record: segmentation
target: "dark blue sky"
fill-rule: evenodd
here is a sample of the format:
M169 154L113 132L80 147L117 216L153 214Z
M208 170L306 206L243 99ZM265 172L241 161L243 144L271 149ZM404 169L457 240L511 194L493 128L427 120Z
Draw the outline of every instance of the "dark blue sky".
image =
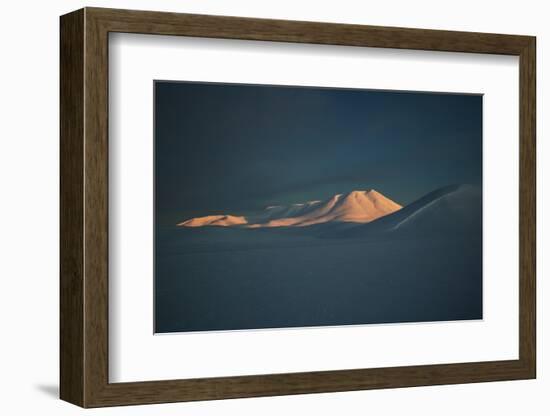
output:
M155 87L155 184L157 220L168 223L191 216L218 213L236 213L269 205L327 198L332 195L358 189L373 188L401 204L407 204L437 188L456 183L481 184L482 166L482 97L478 95L416 93L347 89L334 89L207 83L196 83L157 81Z

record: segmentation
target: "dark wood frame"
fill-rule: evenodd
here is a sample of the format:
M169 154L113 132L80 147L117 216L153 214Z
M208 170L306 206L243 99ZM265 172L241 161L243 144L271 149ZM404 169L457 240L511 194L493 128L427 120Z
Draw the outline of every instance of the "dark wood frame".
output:
M535 37L336 24L92 8L84 8L61 17L61 89L60 94L61 164L60 373L60 395L62 399L83 407L91 407L341 391L536 378L535 277L535 126L535 64L536 42ZM520 68L520 189L519 360L348 370L124 383L109 383L108 371L108 32L118 32L342 45L511 55L519 56Z

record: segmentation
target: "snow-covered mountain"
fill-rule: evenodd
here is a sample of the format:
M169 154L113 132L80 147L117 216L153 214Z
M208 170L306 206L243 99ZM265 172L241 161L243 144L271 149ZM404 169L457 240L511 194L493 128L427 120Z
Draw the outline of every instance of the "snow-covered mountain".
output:
M380 232L390 232L431 234L444 232L452 234L477 233L481 233L482 206L481 189L470 185L451 185L431 192L400 210L368 224L361 224L354 227L332 230L323 236L330 237L360 237L367 236Z
M178 226L189 227L218 226L222 226L226 227L231 226L247 224L246 218L242 216L224 215L212 215L208 216L192 218L176 225Z
M181 227L196 227L211 226L252 228L275 227L304 227L318 224L331 223L355 223L362 224L371 222L399 210L403 207L373 189L362 191L355 191L345 194L337 194L324 201L311 201L304 203L281 206L271 206L260 212L245 216L231 215L215 215L192 218L177 224Z

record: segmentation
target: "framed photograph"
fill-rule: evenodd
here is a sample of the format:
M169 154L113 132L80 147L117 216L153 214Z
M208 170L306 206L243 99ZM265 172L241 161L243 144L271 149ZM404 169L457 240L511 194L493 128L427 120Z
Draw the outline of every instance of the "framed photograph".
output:
M92 407L526 379L536 378L535 289L535 37L91 8L61 16L61 399L85 407Z

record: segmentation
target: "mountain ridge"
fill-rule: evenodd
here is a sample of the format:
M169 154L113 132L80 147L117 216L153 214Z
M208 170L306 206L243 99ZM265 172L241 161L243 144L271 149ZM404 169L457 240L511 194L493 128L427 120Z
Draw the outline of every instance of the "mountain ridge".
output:
M331 222L344 223L367 223L402 209L400 205L373 189L366 190L356 190L343 194L337 194L323 201L315 200L297 204L268 206L261 212L246 216L227 214L203 216L191 218L177 224L178 227L201 227L208 226L254 228L289 227L304 227Z

